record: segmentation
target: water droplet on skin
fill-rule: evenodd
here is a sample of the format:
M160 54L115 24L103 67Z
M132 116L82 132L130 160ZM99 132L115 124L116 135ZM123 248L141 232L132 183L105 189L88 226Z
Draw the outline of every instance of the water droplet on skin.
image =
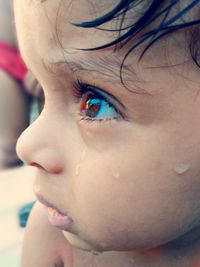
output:
M94 133L89 132L91 131L86 131L86 136L90 142L90 146L97 150L98 152L102 152L104 148L104 145L103 145L97 141L98 142L94 141L93 142L94 137Z
M93 255L97 256L101 253L96 251L91 251Z
M81 154L81 156L80 160L83 161L85 158L86 153L86 149L84 149Z
M120 177L120 172L118 171L114 172L112 173L114 174L112 174L115 179L119 179Z
M94 147L98 152L102 152L104 150L104 146L100 143L101 144L97 143L93 145L95 146Z
M80 164L77 164L75 172L76 175L78 176L80 172Z
M182 174L186 172L189 168L189 165L187 164L180 164L176 166L175 167L174 169L177 174Z

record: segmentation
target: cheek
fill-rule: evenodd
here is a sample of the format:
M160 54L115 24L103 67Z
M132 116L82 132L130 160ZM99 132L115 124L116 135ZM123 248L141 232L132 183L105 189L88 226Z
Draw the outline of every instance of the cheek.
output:
M88 155L89 161L86 160L80 167L79 175L75 179L73 185L75 196L76 217L82 233L86 238L91 240L104 247L116 244L123 247L128 244L128 236L133 229L136 233L138 231L138 227L144 219L145 211L145 198L148 199L149 193L145 186L143 187L144 181L142 176L144 176L143 166L138 167L134 167L133 162L120 156L105 156L103 161L102 158L102 154L98 153L98 154Z
M187 177L180 177L172 170L170 161L165 158L162 160L162 153L152 145L146 145L142 150L142 145L135 146L131 151L129 146L120 151L120 147L112 152L104 152L104 157L102 157L102 153L95 150L86 152L85 158L79 166L79 174L74 178L73 185L75 195L74 212L82 235L86 238L104 249L137 248L146 248L159 245L172 239L186 230L190 223L187 217L193 219L192 215L195 198L190 200L190 204L186 207L183 203L190 193L184 195L185 186L191 188L189 178L186 186ZM184 221L185 225L180 229L180 225Z

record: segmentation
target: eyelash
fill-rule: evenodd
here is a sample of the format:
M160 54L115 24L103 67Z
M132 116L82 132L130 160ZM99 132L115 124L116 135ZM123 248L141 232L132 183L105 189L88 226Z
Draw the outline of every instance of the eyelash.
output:
M84 97L88 94L90 93L97 97L95 98L105 102L106 103L115 110L118 115L117 117L111 117L106 119L100 118L99 119L90 117L86 115L81 114L81 110L80 112L81 120L84 120L88 122L103 122L112 120L116 120L123 117L120 111L112 104L110 99L109 99L98 91L102 91L102 90L93 85L89 85L84 83L79 79L75 82L74 81L73 91L73 95L78 103L81 104L81 100L84 100Z

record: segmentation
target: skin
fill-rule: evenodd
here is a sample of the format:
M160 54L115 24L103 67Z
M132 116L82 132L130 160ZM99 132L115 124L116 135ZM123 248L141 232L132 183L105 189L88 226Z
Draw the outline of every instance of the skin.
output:
M200 182L199 178L200 168L200 125L199 70L194 64L188 51L184 33L176 34L160 41L151 48L139 64L138 60L142 47L130 54L126 62L126 84L133 92L124 88L119 79L119 66L114 65L113 57L121 61L128 50L129 45L113 54L113 48L92 52L77 50L77 46L83 48L93 47L110 41L113 37L111 33L90 29L75 28L70 22L84 21L91 18L90 12L93 8L88 1L82 1L83 9L77 8L81 1L57 1L49 0L42 3L38 1L14 0L16 24L20 48L25 61L43 88L45 96L45 104L41 115L20 137L17 147L18 155L24 162L37 168L34 186L35 193L41 195L71 217L74 222L71 232L57 233L62 241L65 237L67 243L66 253L73 253L74 263L65 262L65 266L83 266L83 258L95 266L105 266L105 259L109 259L109 266L134 266L141 267L174 266L194 267L199 259L199 239L200 209L199 204ZM110 118L101 122L97 119L89 122L84 118L80 119L80 102L75 101L73 94L73 83L79 78L87 84L94 85L118 99L113 106L121 112L118 119ZM27 238L33 238L37 245L29 246L24 255L24 263L29 259L29 266L39 251L41 240L51 240L51 234L35 235L31 225L38 225L37 217L42 229L48 227L48 222L43 215L43 224L39 218L44 212L43 208L38 208L30 221L30 227L27 231ZM63 69L50 71L45 68L45 63L62 61L84 61L97 62L101 56L107 58L100 71L96 65L88 65L89 70L72 70L67 66ZM96 258L89 253L76 250L74 246L84 250L104 251L97 262L92 261ZM104 14L116 1L108 1L99 9ZM56 257L47 244L46 255L54 262ZM49 233L55 234L55 229L51 227ZM51 266L45 263L37 266ZM115 27L110 22L108 27ZM98 7L98 1L94 2ZM158 66L169 66L164 68ZM124 108L119 103L123 104Z

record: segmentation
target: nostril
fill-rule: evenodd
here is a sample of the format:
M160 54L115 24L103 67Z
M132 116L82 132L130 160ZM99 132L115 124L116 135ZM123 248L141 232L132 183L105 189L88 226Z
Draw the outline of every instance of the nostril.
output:
M57 165L56 163L55 165L50 163L49 165L48 162L44 163L46 165L39 164L35 162L33 162L30 164L29 165L37 168L41 170L43 170L50 173L55 174L60 174L63 170L63 169L60 165L60 164Z
M39 164L35 162L34 162L29 165L37 168L45 170L44 169L40 164Z

